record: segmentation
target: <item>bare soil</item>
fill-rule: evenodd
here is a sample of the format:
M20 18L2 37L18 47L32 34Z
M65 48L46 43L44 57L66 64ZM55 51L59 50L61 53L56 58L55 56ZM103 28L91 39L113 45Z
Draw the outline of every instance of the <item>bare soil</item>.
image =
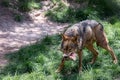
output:
M63 23L65 24L60 23L52 22L46 18L44 14L49 8L45 6L44 5L42 9L38 10L34 10L30 12L29 12L23 16L26 17L28 16L32 19L28 19L21 21L23 22L16 22L13 18L14 14L12 10L11 9L0 6L0 66L2 67L6 65L9 61L5 58L5 54L8 54L15 51L20 49L23 45L24 46L35 43L37 41L42 39L47 35L51 35L61 32L68 24ZM44 4L49 4L46 2L44 2Z

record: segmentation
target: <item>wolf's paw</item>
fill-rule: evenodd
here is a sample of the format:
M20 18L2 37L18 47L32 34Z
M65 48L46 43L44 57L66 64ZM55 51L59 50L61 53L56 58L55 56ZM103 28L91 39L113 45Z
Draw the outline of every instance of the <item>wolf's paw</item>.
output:
M58 73L62 70L57 69L55 72Z
M118 62L118 60L116 59L112 61L114 62L112 63L117 64Z
M91 64L90 65L94 64L94 61L92 61L87 64Z

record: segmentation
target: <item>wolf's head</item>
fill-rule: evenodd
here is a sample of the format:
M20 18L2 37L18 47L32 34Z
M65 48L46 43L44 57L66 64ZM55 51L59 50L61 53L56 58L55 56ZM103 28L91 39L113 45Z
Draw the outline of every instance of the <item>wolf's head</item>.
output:
M77 44L77 37L70 37L66 35L62 35L62 41L61 46L61 50L63 53L63 57L66 59L70 59L75 60L76 58Z

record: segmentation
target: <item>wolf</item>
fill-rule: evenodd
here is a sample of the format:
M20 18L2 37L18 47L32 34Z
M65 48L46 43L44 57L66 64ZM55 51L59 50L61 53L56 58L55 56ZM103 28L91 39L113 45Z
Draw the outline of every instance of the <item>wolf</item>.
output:
M93 57L91 61L90 64L93 64L95 62L98 55L98 53L96 49L94 48L93 43L96 43L98 47L99 46L103 48L109 52L113 60L113 63L116 64L117 64L118 61L112 48L109 46L107 37L106 36L103 25L95 20L86 20L82 21L73 25L65 30L62 35L61 50L63 53L63 57L59 66L57 70L56 71L56 72L60 72L62 69L64 65L65 61L69 59L76 60L76 56L78 55L79 59L79 66L78 71L81 72L82 70L82 56L83 52L82 51L85 46L89 51L91 51L93 55Z

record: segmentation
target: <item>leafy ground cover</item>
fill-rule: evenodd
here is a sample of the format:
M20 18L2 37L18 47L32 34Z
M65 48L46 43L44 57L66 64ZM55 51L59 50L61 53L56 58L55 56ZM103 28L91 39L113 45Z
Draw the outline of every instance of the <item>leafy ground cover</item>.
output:
M60 46L61 38L61 36L59 35L55 35L51 36L48 36L41 41L36 43L37 44L30 45L22 48L18 51L7 55L6 56L10 61L9 65L7 66L2 70L1 69L0 78L3 80L48 80L46 79L53 80L113 80L117 78L120 74L120 62L116 65L112 63L112 61L111 57L109 53L103 49L95 45L99 53L99 55L95 64L91 65L88 64L92 57L91 53L86 49L83 50L83 70L81 74L79 74L77 73L78 65L78 59L75 61L67 61L63 70L61 73L55 73L55 71L57 68L59 64L62 57L62 52L61 52L58 50ZM109 40L110 46L114 49L115 53L118 58L118 60L120 60L119 55L120 57L119 51L120 53L120 44L119 46L120 40L120 30L119 25L120 27L120 22L117 22L113 24L111 24L107 22L102 22L105 27L104 27L107 34L107 36Z

